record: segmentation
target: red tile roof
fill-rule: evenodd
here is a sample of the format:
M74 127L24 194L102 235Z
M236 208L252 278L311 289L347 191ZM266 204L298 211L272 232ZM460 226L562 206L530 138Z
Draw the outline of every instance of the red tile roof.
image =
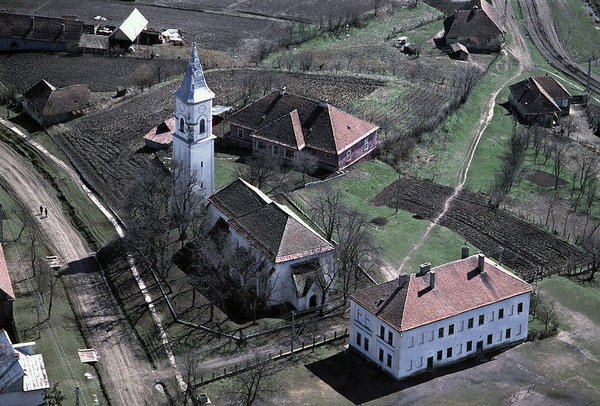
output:
M9 296L14 299L15 295L13 290L10 276L8 270L6 262L2 245L0 243L0 290L4 292Z
M296 95L274 91L238 111L227 118L228 123L252 130L260 137L271 142L288 145L295 138L298 143L298 131L302 131L302 139L307 147L338 155L350 146L361 141L379 127L362 120L327 103ZM266 126L275 126L267 131ZM296 110L297 118L292 114ZM294 134L289 133L293 130Z
M172 135L175 130L175 117L172 117L162 122L159 126L158 126L149 131L143 138L150 141L160 144L165 145L170 145L173 141L173 135Z
M398 289L398 279L358 291L351 295L351 299L397 330L405 331L493 303L532 291L530 285L498 265L485 259L484 272L478 272L478 256L471 257L441 265L432 269L435 273L434 290L429 290L431 272L421 276L417 274L410 275L408 282Z
M471 8L458 10L451 16L446 19L444 23L447 37L456 38L460 36L494 36L505 32L502 26L497 10L485 0L480 0L477 4Z

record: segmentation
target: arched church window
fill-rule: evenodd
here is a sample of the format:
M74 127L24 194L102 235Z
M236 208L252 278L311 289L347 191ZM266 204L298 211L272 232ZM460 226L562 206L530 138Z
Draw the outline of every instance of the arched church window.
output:
M199 128L200 133L204 133L205 131L205 121L206 120L202 119L200 121L200 130Z
M184 121L184 119L182 118L180 118L179 125L179 129L181 132L185 132Z

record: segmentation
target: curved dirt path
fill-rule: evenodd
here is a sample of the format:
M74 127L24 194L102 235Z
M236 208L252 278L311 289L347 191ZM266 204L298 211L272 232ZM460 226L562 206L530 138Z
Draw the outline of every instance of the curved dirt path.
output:
M96 349L99 357L98 368L101 373L101 378L111 398L111 404L128 406L144 405L153 398L152 387L154 383L153 374L147 361L137 356L130 328L120 311L102 274L88 248L63 212L61 205L48 190L49 186L43 181L4 143L0 143L0 184L10 194L27 210L31 213L38 230L40 237L68 268L63 271L67 281L88 344ZM38 216L40 204L48 208L48 218Z
M487 128L493 117L496 103L496 99L500 91L511 81L520 76L524 68L524 64L521 59L525 59L527 63L531 62L527 48L518 28L515 35L516 40L513 47L507 47L506 51L515 57L518 62L518 67L517 72L504 81L490 96L485 105L485 107L476 126L472 132L473 136L470 144L468 152L460 167L457 184L453 192L444 203L442 210L436 218L430 223L421 237L400 263L397 273L400 273L413 254L423 243L427 238L432 230L440 221L447 212L450 206L464 186L475 152L483 134ZM507 13L507 23L513 30L516 25L516 20L513 13ZM388 269L384 276L387 280L391 280L397 277L396 273L390 273Z

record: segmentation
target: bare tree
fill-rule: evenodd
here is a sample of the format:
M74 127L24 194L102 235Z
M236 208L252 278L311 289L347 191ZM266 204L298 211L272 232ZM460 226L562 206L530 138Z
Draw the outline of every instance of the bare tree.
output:
M242 98L243 106L246 106L251 97L256 93L259 88L259 80L257 72L251 72L245 76L242 82Z
M262 152L258 152L254 151L250 158L245 161L246 165L242 165L238 170L238 176L260 189L266 188L269 185L273 185L280 179L279 176L281 173L281 168L279 160L275 157Z
M303 71L307 71L312 69L314 63L315 57L315 55L313 51L302 51L298 56L301 70Z
M267 269L268 263L263 257L255 254L250 248L244 247L238 247L233 254L229 258L228 264L230 274L233 280L234 286L247 309L251 310L253 318L253 323L256 323L257 317L257 312L266 302L270 294L269 287L269 270Z
M565 142L561 142L556 141L552 145L549 151L550 156L553 160L553 170L555 177L555 189L558 189L560 181L560 176L568 160L567 154L570 148L570 144Z
M261 359L260 355L255 355L252 360L253 366L246 371L235 375L233 379L235 381L237 389L237 404L247 406L251 406L256 400L262 400L266 397L270 397L277 393L281 390L282 381L277 378L283 367L283 364L269 359Z
M139 86L142 92L144 91L146 87L150 88L154 82L155 75L151 67L148 63L143 63L136 68L132 75L132 82Z
M346 209L343 200L343 194L341 190L334 188L327 184L324 190L323 189L317 198L312 200L309 209L309 211L316 223L324 230L326 240L333 243L334 232L339 229L343 213Z
M343 213L342 219L339 223L337 230L337 234L338 242L336 246L335 253L340 281L345 304L351 287L355 288L360 275L361 269L370 268L373 264L377 262L379 255L379 250L376 246L372 226L364 214L353 209L346 209Z
M297 151L294 156L292 163L293 168L298 171L302 173L302 185L304 188L306 181L305 183L306 174L311 175L317 171L318 167L318 158L313 154L309 152L305 151Z

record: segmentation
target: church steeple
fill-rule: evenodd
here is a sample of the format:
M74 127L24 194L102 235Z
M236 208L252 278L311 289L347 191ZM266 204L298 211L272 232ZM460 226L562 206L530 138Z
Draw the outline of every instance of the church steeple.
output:
M208 87L206 83L202 67L199 58L195 43L193 45L192 51L185 75L181 85L174 93L175 96L181 100L188 103L196 103L210 99L214 99L215 95Z
M176 112L176 126L173 136L173 160L176 165L178 186L184 188L191 182L194 184L194 192L206 198L214 191L214 141L216 137L212 133L212 102L215 95L207 86L196 48L194 44L183 81L178 89L174 92Z

